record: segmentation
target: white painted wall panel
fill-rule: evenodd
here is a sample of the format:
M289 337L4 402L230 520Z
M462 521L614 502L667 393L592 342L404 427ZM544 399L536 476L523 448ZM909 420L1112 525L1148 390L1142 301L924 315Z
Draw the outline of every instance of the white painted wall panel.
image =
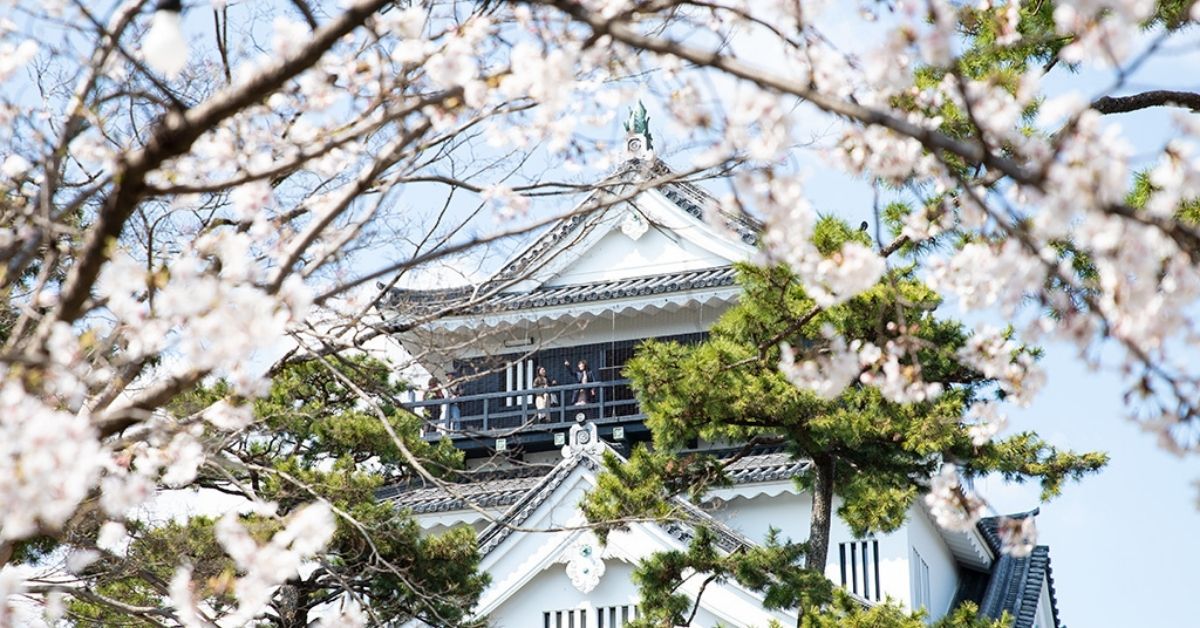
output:
M933 522L919 505L910 508L909 521L906 527L909 547L916 550L929 566L931 603L928 609L931 621L946 615L957 588L958 570L955 559L942 540ZM913 600L911 596L906 601L910 606ZM912 564L908 568L912 575Z
M730 264L731 260L723 258L675 235L669 235L656 228L652 227L635 242L617 228L602 237L594 246L573 263L547 282L547 286L573 285L723 266Z

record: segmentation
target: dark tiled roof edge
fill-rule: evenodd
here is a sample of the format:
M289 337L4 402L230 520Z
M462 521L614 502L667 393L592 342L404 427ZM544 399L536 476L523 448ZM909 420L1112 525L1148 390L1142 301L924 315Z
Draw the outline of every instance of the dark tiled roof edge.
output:
M1047 586L1051 613L1055 628L1061 625L1058 610L1048 545L1038 545L1026 557L1015 557L1002 551L1003 544L998 532L1000 517L990 517L979 520L977 527L993 551L998 557L993 565L983 598L980 602L980 612L988 617L997 618L1007 611L1014 619L1013 628L1032 628L1035 622L1043 583ZM1020 519L1038 514L1036 510L1006 516L1011 519Z
M536 486L528 491L522 498L515 503L500 517L480 533L478 540L481 555L487 555L498 546L513 532L513 528L521 526L546 499L560 486L579 464L584 464L590 467L598 468L597 462L586 456L574 456L564 460Z
M395 500L399 506L407 509L416 514L431 514L465 509L467 505L463 499L446 494L436 487L423 484L401 484L381 488L375 493L378 500ZM775 451L753 454L742 460L746 465L728 471L734 485L741 485L779 481L793 478L807 467L808 462L793 460L786 454ZM470 496L476 505L487 507L511 506L536 487L526 483L522 486L499 486L484 493L476 493ZM525 467L512 470L498 470L482 476L476 476L471 484L512 482L546 476L536 467ZM429 497L409 498L405 497L424 492L429 492Z
M692 290L732 286L736 284L736 269L731 265L703 269L581 284L540 288L526 292L489 292L485 286L477 290L462 288L426 291L407 291L393 288L389 293L387 304L393 308L406 303L414 313L439 311L446 316L481 314L547 307L685 292Z
M491 278L479 285L430 290L406 290L394 288L390 290L386 305L394 307L400 302L424 305L436 308L453 307L453 301L484 301L506 295L505 290L526 274L527 269L563 241L594 213L594 209L586 206L596 204L596 192L582 202L580 209L556 222L517 256L508 262ZM668 181L656 187L668 199L697 220L704 221L705 206L718 207L717 202L702 188L689 181L680 179ZM665 162L657 158L649 163L634 159L626 162L612 175L599 185L626 185L639 176L667 178L675 174ZM723 211L727 227L745 243L755 245L764 226L748 215L733 215ZM456 313L478 313L470 310Z

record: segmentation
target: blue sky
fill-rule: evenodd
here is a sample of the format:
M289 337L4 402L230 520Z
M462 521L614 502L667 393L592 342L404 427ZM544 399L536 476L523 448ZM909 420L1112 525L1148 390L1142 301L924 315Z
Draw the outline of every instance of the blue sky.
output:
M1048 385L1028 409L1009 408L1010 432L1033 429L1057 445L1078 450L1103 450L1111 455L1110 465L1097 475L1066 486L1062 496L1042 505L1038 523L1041 542L1049 545L1061 619L1066 626L1196 626L1195 611L1186 601L1195 599L1195 566L1200 563L1200 458L1178 458L1156 445L1156 437L1125 418L1123 395L1126 386L1113 371L1092 371L1079 359L1074 345L1044 344ZM1159 88L1200 90L1200 36L1193 32L1178 38L1169 49L1130 78L1130 92ZM853 223L871 218L872 192L868 186L811 162L807 189L814 206L843 216ZM1183 110L1159 109L1107 117L1105 123L1120 126L1140 157L1152 156L1172 134L1171 116L1188 114ZM1019 512L1038 506L1038 487L1011 485L993 479L975 484L999 512ZM1088 99L1112 85L1112 73L1085 68L1075 75L1058 71L1046 85L1050 96L1075 90ZM957 307L947 307L946 315L957 316Z
M1010 431L1032 428L1059 445L1081 450L1102 449L1113 457L1110 466L1100 474L1066 487L1063 496L1043 506L1038 522L1042 542L1050 545L1061 617L1068 626L1194 626L1194 612L1184 601L1194 599L1194 566L1200 564L1200 510L1197 505L1200 458L1178 459L1157 446L1153 437L1124 418L1123 383L1111 372L1091 372L1076 356L1074 347L1049 343L1043 363L1049 377L1048 386L1029 409L1010 409ZM871 218L872 193L868 185L825 169L815 154L807 158L809 198L817 209L840 214L853 223ZM1138 88L1200 89L1198 37L1192 36L1140 71L1132 82ZM1121 125L1142 154L1151 153L1170 134L1167 110L1111 117L1109 123ZM1006 485L996 480L976 484L1000 512L1024 511L1037 505L1037 487ZM670 128L661 109L650 95L646 103L651 111L657 147L677 166L688 166L686 157L672 158ZM1054 92L1076 89L1088 96L1098 93L1112 78L1104 73L1086 71L1057 83ZM830 34L842 42L877 43L879 39L863 35L860 20L848 18L831 24ZM400 194L400 204L418 211L441 201L432 190L417 187ZM495 230L499 225L490 222L476 226L481 234ZM494 246L492 259L500 258L512 246ZM813 129L828 127L828 120L813 118ZM619 139L619 127L615 122L607 132ZM363 261L371 269L381 259ZM472 276L478 269L472 264L465 270Z
M1119 376L1110 371L1093 372L1077 356L1076 347L1054 343L1043 345L1048 384L1029 409L1009 408L1010 425L1006 433L1033 429L1058 446L1078 450L1104 450L1112 456L1109 468L1083 481L1066 485L1062 496L1042 505L1038 523L1041 542L1050 545L1060 616L1067 626L1194 626L1194 611L1182 602L1194 598L1194 566L1200 563L1200 507L1196 482L1200 477L1200 458L1178 458L1156 445L1155 437L1125 418L1122 396L1125 387ZM800 170L806 172L807 194L815 209L843 216L852 224L873 219L871 186L826 167L818 151L801 151ZM1200 67L1200 39L1193 34L1176 41L1169 53L1145 65L1130 81L1130 89L1200 89L1200 75L1180 71ZM1161 109L1106 118L1106 123L1120 125L1140 156L1154 155L1171 133L1170 118L1182 111ZM657 149L668 162L682 170L691 164L683 135L649 89L646 99ZM1037 485L1010 485L994 478L975 485L1000 513L1025 511L1039 506ZM1056 70L1046 89L1051 96L1075 90L1087 99L1101 93L1113 82L1111 73L1086 69L1076 74ZM878 37L864 35L858 20L848 19L825 30L841 41L858 40L843 49L878 44ZM814 112L809 125L817 136L836 130L836 123ZM736 47L751 60L768 65L770 53L752 44ZM970 318L1004 324L996 315ZM541 204L532 217L542 217L550 204ZM491 256L502 257L507 246L494 247ZM946 316L959 315L953 304L946 307ZM616 121L607 132L621 136ZM485 233L491 225L479 225Z

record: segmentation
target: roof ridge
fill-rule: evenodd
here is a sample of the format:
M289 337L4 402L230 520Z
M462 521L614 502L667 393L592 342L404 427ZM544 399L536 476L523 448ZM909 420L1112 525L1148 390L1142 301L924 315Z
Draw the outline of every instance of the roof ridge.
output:
M513 527L522 525L533 513L562 483L580 464L594 463L588 455L579 455L565 458L535 486L528 490L526 494L492 522L479 534L478 543L482 555L488 554L507 538L513 531Z

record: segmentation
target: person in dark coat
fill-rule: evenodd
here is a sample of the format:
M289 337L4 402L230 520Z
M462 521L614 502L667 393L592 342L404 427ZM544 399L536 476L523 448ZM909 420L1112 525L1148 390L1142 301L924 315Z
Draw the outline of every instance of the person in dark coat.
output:
M594 374L589 369L587 360L580 359L577 364L574 373L577 384L584 384L596 382ZM581 388L575 391L574 400L574 405L583 405L591 403L595 400L596 392L594 388ZM565 361L564 365L570 368L570 363Z

